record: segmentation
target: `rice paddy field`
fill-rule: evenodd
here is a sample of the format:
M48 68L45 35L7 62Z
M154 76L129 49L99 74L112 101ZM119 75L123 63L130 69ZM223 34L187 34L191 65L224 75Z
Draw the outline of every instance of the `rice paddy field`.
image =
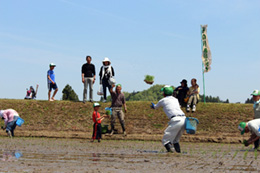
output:
M160 142L156 141L140 141L118 140L102 140L99 144L96 140L93 144L89 140L75 139L37 138L22 138L20 137L11 139L1 136L0 141L1 148L0 153L0 172L130 172L194 172L260 172L259 157L260 152L256 151L251 148L246 148L239 144L196 143L192 143L188 142L180 143L182 151L180 154L176 153L166 153L164 148Z

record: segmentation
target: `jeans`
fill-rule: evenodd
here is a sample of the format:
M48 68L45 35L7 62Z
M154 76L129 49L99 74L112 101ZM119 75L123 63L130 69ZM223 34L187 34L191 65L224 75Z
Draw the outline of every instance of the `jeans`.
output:
M14 131L16 127L16 122L18 118L18 116L14 116L13 121L7 123L6 132L11 131L12 135L13 137L14 135Z
M89 84L89 95L90 101L93 101L93 79L94 81L93 77L88 77L83 79L85 80L84 84L83 97L83 101L86 101L87 99L87 90Z

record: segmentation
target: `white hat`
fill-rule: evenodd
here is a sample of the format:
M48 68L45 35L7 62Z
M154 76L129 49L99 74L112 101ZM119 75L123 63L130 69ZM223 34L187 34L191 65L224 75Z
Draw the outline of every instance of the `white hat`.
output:
M53 66L55 67L56 65L54 63L50 63L49 65L50 67Z
M0 118L4 117L3 116L4 110L0 110Z
M107 57L106 56L102 62L110 62L109 58Z

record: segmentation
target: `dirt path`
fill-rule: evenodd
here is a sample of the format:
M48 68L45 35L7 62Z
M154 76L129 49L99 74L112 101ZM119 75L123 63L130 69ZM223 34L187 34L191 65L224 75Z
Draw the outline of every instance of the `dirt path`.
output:
M259 172L259 152L255 152L250 148L245 148L241 145L233 144L195 143L181 143L182 153L180 154L173 153L167 154L161 143L156 141L152 142L142 141L110 140L102 140L100 144L96 142L92 143L88 140L76 139L61 139L39 138L18 138L10 139L5 137L0 139L1 150L0 151L0 167L1 172L171 172L175 171L180 172L228 172L232 171L241 172Z

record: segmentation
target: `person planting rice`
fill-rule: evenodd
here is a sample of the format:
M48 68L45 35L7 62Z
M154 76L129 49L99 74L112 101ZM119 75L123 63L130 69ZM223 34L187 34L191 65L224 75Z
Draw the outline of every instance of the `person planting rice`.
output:
M5 110L0 110L0 118L2 118L3 119L5 124L1 128L4 130L6 130L7 135L12 138L14 135L14 131L16 127L16 121L18 120L19 116L19 114L13 109L7 109Z
M254 90L252 94L251 94L253 98L254 103L253 107L254 113L254 117L252 118L256 119L260 118L260 91L258 90ZM254 144L255 148L257 149L259 146L259 142L260 140L259 139L255 141Z
M256 119L252 120L247 122L247 123L245 122L241 122L238 127L239 131L240 130L242 136L245 132L246 133L250 132L251 134L250 138L248 140L244 140L243 143L246 146L248 146L256 141L258 141L260 137L260 119ZM256 147L256 145L254 149L258 149Z
M94 109L93 116L93 123L94 121L93 128L93 133L91 142L94 142L95 139L98 139L98 142L100 142L102 135L101 129L101 125L102 119L103 121L105 117L110 117L107 115L100 116L100 113L98 111L100 107L100 104L98 103L94 103L93 105Z
M160 90L164 92L163 93L164 98L162 99L155 105L152 102L151 108L156 109L163 107L163 109L170 121L168 123L168 127L165 129L164 134L162 141L162 143L165 147L168 152L173 152L171 148L172 143L174 147L176 152L180 153L181 151L179 143L181 137L185 129L185 121L186 117L184 113L180 108L178 100L172 96L173 92L173 88L171 86L167 85Z

